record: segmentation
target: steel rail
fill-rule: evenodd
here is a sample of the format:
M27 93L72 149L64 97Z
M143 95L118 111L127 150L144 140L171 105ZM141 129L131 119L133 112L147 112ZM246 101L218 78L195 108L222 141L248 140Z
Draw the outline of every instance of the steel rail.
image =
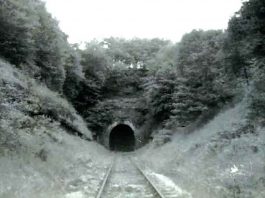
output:
M134 160L130 157L129 159L131 160L132 164L134 164L134 165L141 174L141 175L145 176L144 177L148 182L152 188L153 188L160 198L166 198L161 192L157 186L157 185L153 183L149 176L147 176L147 175Z
M105 175L102 183L100 187L96 196L96 198L101 198L102 196L102 194L106 185L107 181L108 180L112 169L115 161L116 159L114 158Z

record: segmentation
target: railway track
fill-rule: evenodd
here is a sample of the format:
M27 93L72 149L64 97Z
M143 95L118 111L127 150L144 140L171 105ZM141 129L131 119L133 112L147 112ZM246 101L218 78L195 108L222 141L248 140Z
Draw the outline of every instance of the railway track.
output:
M120 155L116 156L112 163L109 167L102 182L101 186L97 193L96 198L177 198L176 194L172 194L171 190L164 187L164 189L159 188L158 184L152 180L150 176L128 155Z

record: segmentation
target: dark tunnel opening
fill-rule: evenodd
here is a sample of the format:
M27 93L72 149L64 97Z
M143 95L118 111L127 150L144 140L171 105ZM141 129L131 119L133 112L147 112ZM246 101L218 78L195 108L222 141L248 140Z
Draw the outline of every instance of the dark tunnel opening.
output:
M125 152L133 151L135 147L135 139L134 132L130 126L124 124L120 124L118 125L112 129L111 133L110 131L109 142L110 150L116 151L120 151Z

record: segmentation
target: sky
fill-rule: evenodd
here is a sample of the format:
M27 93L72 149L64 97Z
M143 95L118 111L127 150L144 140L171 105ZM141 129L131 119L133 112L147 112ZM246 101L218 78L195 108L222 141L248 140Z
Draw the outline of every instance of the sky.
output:
M60 28L69 36L67 40L71 43L80 43L94 39L100 40L104 38L112 37L120 37L128 39L135 38L160 38L172 40L174 42L178 42L184 34L196 29L201 29L205 30L214 29L226 29L229 20L235 12L239 10L242 4L242 0L43 0L46 4L48 10L59 22Z

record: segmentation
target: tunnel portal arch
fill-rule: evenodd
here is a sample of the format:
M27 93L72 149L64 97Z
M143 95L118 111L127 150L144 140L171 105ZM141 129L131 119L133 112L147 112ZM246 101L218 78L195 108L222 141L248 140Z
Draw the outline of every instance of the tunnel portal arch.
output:
M128 124L122 123L118 123L120 124L114 124L116 125L112 127L109 134L109 146L110 150L116 151L120 151L127 152L132 151L135 149L136 139L134 129Z

